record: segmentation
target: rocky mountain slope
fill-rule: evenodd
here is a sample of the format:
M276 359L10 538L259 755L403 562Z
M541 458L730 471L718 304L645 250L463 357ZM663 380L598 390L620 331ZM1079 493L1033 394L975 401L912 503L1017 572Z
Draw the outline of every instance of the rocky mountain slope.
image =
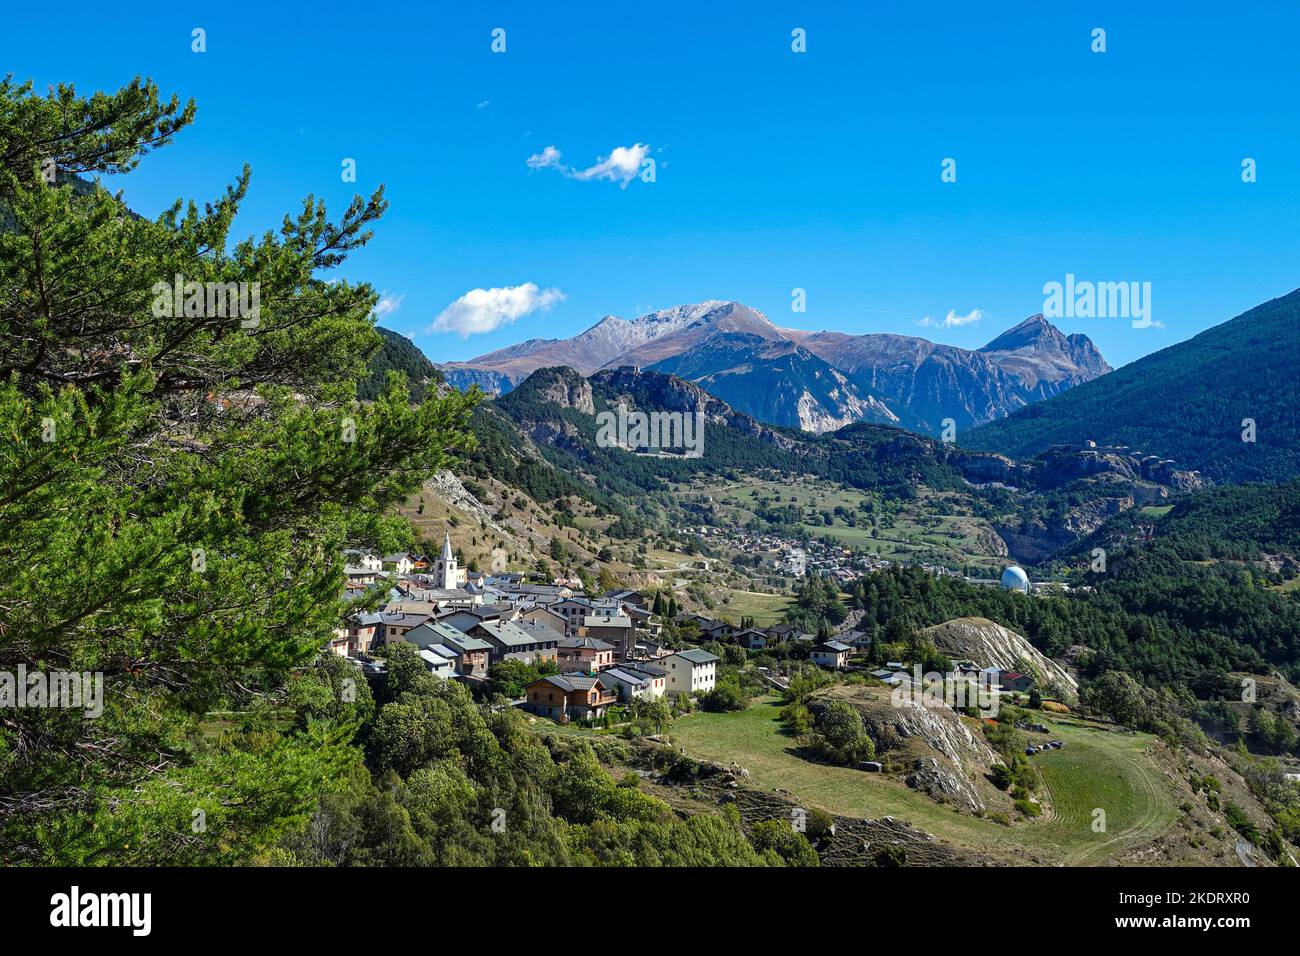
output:
M895 424L900 420L884 403L855 386L845 375L808 350L791 342L766 340L752 333L717 332L700 342L696 348L655 364L651 368L694 382L725 401L764 422L820 433L862 421Z
M922 338L887 334L853 336L830 332L805 333L787 329L787 335L847 374L857 386L881 398L896 413L905 426L928 433L938 432L944 419L951 418L959 430L999 418L1025 406L1112 371L1090 340L1082 335L1066 336L1037 314L975 351L934 343Z

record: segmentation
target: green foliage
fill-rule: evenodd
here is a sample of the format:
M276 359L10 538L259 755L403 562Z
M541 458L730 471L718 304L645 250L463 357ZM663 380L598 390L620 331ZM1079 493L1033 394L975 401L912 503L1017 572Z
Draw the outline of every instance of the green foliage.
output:
M283 840L282 853L307 865L503 865L748 866L806 862L797 843L757 848L745 838L735 807L680 819L666 803L641 791L634 773L616 778L604 764L621 759L620 745L612 741L591 742L553 737L544 742L526 729L522 715L512 709L496 712L475 702L468 689L456 682L418 678L393 689L397 695L382 707L367 733L370 774L361 769L348 776L341 792L322 796L310 822Z
M773 853L787 865L804 867L818 866L820 861L815 849L804 834L793 829L789 821L774 819L760 822L753 827L751 834L751 840L755 848L761 853Z
M700 705L703 710L712 711L742 711L748 707L751 696L743 687L740 676L734 671L723 672L717 679L714 689L701 696Z
M498 694L515 701L524 696L526 686L546 675L558 673L558 667L554 662L546 661L536 663L510 659L491 665L488 674L489 681L487 690L491 694Z
M860 713L847 701L835 700L828 703L817 715L814 728L824 741L826 755L839 763L850 765L863 761L873 760L875 756L874 744L864 729Z

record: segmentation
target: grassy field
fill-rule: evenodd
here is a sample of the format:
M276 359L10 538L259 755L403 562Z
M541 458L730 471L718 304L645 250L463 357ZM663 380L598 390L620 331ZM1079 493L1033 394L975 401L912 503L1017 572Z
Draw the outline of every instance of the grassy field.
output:
M750 784L762 789L786 788L803 801L840 815L874 818L890 814L950 842L1014 862L1022 850L1042 862L1082 865L1099 865L1121 850L1151 839L1170 826L1178 815L1174 799L1144 752L1151 743L1150 736L1120 734L1075 721L1050 722L1053 736L1065 741L1066 748L1032 758L1039 767L1055 808L1042 819L1006 826L959 813L909 789L901 780L806 761L794 753L794 741L783 733L777 719L778 704L771 698L762 698L743 713L701 713L678 719L671 735L692 757L738 763L750 770ZM1093 809L1106 810L1106 833L1092 831Z
M786 611L794 601L789 595L770 594L740 590L729 591L730 600L717 606L716 610L719 616L738 624L741 617L751 617L756 627L767 627L782 622Z

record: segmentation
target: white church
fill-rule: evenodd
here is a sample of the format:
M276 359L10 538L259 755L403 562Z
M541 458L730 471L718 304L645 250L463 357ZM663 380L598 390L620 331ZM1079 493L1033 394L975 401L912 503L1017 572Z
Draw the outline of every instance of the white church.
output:
M444 543L440 557L434 562L431 570L435 587L441 589L461 589L465 587L468 578L467 570L459 567L452 550L449 531L445 535Z

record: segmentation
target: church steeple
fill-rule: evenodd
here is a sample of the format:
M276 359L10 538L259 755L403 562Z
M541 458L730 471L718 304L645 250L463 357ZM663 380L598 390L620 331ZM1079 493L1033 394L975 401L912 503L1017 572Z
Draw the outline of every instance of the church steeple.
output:
M436 580L436 586L443 589L454 589L462 586L465 581L465 573L460 570L452 549L449 532L446 532L440 558L435 564Z

